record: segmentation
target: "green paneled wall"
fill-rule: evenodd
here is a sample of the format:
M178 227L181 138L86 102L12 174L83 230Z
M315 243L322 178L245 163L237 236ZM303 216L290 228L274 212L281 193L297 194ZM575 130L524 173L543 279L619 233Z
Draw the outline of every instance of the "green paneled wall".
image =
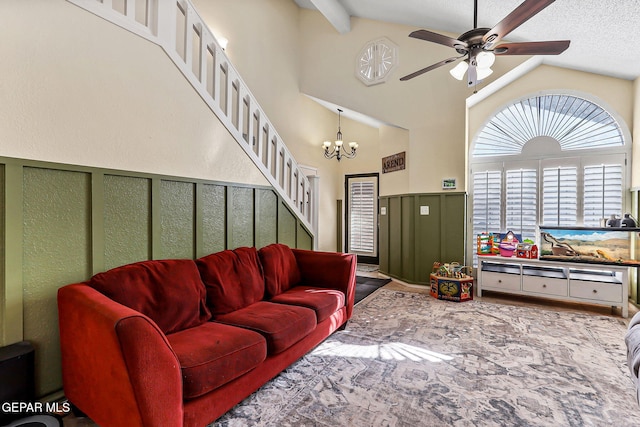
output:
M31 341L36 349L36 390L39 397L61 389L60 359L56 296L58 287L88 279L92 274L121 265L142 260L168 258L194 258L222 250L243 246L261 247L277 242L308 249L313 247L313 237L271 188L197 180L5 158L0 158L0 314L1 347L24 339Z
M278 211L278 199L275 193L269 190L258 189L255 193L256 200L255 203L256 214L255 233L255 246L259 248L267 245L272 242L277 241L278 217L276 214Z
M5 253L4 249L5 235L5 227L1 225L0 230L0 290L4 291L6 290L5 283ZM5 169L3 164L0 164L0 224L5 224L5 194L4 190L5 186ZM5 316L4 304L0 304L0 319L4 320ZM4 342L6 339L5 332L3 327L0 327L0 337ZM7 297L3 295L1 295L0 300L1 301ZM3 292L4 295L7 292Z
M403 277L402 258L402 219L401 198L399 197L389 198L387 213L389 220L389 229L388 233L389 238L388 242L379 241L381 245L386 243L389 248L389 269L387 273L391 274L392 272L400 277Z
M56 295L58 284L71 283L87 278L91 273L91 177L89 173L25 167L23 178L23 293L24 337L33 342L37 353L36 362L37 394L43 394L58 389L61 383L59 343L57 320Z
M97 272L136 261L151 259L151 179L125 176L105 175L104 180L103 216L104 226L104 266L97 266Z
M296 248L311 250L313 247L313 241L310 235L306 231L303 225L299 221L297 226L296 243Z
M287 245L291 247L295 247L297 239L296 238L297 225L295 217L292 213L287 210L283 214L279 215L278 220L278 241ZM283 202L280 203L281 208L284 208L285 206Z
M432 194L415 194L381 197L379 205L381 209L379 238L380 242L380 272L410 283L427 285L433 262L464 262L465 250L466 193L434 193ZM429 215L421 215L421 206L428 206Z
M254 190L250 188L231 187L228 192L229 198L227 218L229 226L229 247L254 246ZM247 224L253 225L247 228Z
M379 201L379 235L379 270L388 272L390 268L389 234L390 230L389 217L388 213L389 209L389 198L380 198Z
M157 250L154 246L154 258L195 258L195 183L161 180L159 197L160 201L158 214L160 218L160 245Z
M198 255L200 256L221 251L227 247L226 242L226 186L222 185L208 184L201 185L201 194L200 201L202 208L198 210L202 216L202 241Z

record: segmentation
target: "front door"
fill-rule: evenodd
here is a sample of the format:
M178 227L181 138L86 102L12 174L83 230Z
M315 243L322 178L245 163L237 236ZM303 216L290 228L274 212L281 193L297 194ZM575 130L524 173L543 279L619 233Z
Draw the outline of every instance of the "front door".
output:
M346 252L358 254L358 262L378 264L379 260L378 255L378 174L365 174L363 175L347 175L345 184L346 210Z

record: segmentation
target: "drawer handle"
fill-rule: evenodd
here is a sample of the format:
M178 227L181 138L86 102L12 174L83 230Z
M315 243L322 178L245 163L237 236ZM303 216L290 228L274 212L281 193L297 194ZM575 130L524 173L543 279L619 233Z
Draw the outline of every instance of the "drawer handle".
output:
M545 284L543 284L542 287L545 288L548 286Z
M499 278L498 283L502 283L502 280L500 279Z
M595 289L593 289L593 293L596 294L597 294L598 291Z

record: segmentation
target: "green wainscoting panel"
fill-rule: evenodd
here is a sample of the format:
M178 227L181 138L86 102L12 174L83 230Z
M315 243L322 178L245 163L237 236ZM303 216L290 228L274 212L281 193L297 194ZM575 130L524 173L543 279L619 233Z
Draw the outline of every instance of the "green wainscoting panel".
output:
M201 204L198 210L202 213L202 241L198 255L200 257L227 249L226 240L226 186L214 184L202 184Z
M389 198L381 198L379 202L379 267L380 271L389 272L389 258L390 254L389 247L389 217L388 213L389 209Z
M402 231L402 219L401 198L399 197L388 198L388 203L389 207L388 211L389 223L389 229L388 233L389 237L388 245L389 249L389 270L387 273L395 277L402 277ZM387 244L381 240L380 243L382 245Z
M23 164L12 162L3 165L4 173L4 202L3 206L4 262L3 270L4 276L1 282L3 287L0 291L0 301L3 306L0 321L0 329L2 329L2 345L8 345L24 339L23 326L24 321L23 308L23 244L24 236L23 231L24 227L23 208Z
M61 286L86 279L91 273L91 194L91 176L87 173L35 168L24 169L24 184L23 275L24 339L30 341L36 349L36 394L42 395L59 390L61 383L59 343L56 301L57 289Z
M405 196L401 198L401 210L400 214L401 222L400 226L401 230L400 236L401 258L401 273L405 280L412 283L416 281L415 272L415 226L416 216L414 211L415 207L415 199L411 196Z
M5 217L5 166L0 163L0 292L0 321L5 318L6 291L5 293L6 286L5 275L6 277L5 266L6 261L5 254L5 243L6 235L5 230L6 226ZM4 346L6 339L6 325L4 321L0 326L0 346Z
M254 186L192 179L0 157L0 334L0 345L7 345L23 340L31 340L36 350L36 390L39 397L62 390L56 295L59 287L88 279L97 272L140 260L170 258L193 258L240 246L265 246L279 241L292 247L313 248L313 237L270 187Z
M296 247L296 240L297 222L295 216L290 211L284 202L280 202L278 212L278 242L292 247Z
M410 283L428 285L433 262L465 262L465 253L466 193L439 193L414 194L380 197L380 207L386 209L386 215L380 215L380 272Z
M296 243L296 248L311 250L313 246L313 240L311 235L302 223L298 222L298 226L296 238L297 238Z
M255 194L255 247L260 248L266 246L277 241L278 223L278 196L272 189L256 189Z
M105 175L103 180L104 186L104 200L103 204L104 216L104 270L130 263L151 259L151 180L146 178L110 175Z
M465 264L465 246L462 242L466 242L466 196L462 195L457 197L453 196L449 197L442 195L441 210L441 217L448 219L442 222L441 255L442 262L450 262L455 261L463 265Z
M253 188L231 186L228 189L228 211L227 215L228 221L228 247L231 249L247 246L249 247L254 245L254 192Z
M165 180L161 180L160 187L160 220L161 236L160 257L155 254L153 258L195 258L195 184L188 182Z
M443 219L448 217L442 215L440 207L441 196L437 194L431 195L422 194L415 197L416 201L415 211L413 213L416 219L416 232L414 258L416 269L414 283L426 283L432 270L434 260L439 260L441 252L440 247ZM428 206L429 214L421 214L421 207Z

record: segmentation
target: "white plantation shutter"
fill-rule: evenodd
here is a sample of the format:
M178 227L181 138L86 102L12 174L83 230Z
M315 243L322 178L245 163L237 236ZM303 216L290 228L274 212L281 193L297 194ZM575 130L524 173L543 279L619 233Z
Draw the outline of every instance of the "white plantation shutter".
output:
M501 170L490 170L473 173L473 194L472 215L474 239L480 234L484 232L489 233L498 233L501 229L501 208L502 176ZM477 265L477 254L475 250L473 252L473 266Z
M483 232L491 232L496 233L500 231L501 227L501 171L496 170L492 171L487 171L477 172L473 174L473 231L476 236Z
M578 200L577 195L577 167L553 167L553 168L543 168L543 191L542 196L543 224L549 226L575 226L577 223Z
M584 225L596 227L600 225L600 219L610 217L611 214L621 215L622 209L623 169L622 164L613 164L609 165L595 165L585 166L584 171Z
M350 184L350 230L349 251L370 253L375 251L375 216L376 204L375 183L372 181L352 181Z
M537 169L519 169L517 170L506 170L506 230L512 231L516 234L521 234L523 239L527 238L534 240L537 223Z

